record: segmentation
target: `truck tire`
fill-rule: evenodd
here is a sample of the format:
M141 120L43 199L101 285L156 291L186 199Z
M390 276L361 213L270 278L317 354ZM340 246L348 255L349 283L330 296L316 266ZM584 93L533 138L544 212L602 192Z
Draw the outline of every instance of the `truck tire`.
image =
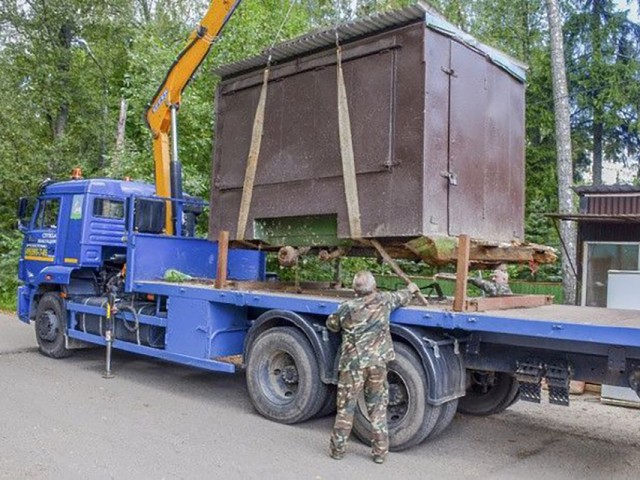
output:
M61 298L57 293L49 292L42 296L37 307L35 319L35 327L36 337L40 352L45 355L52 358L62 358L67 357L73 353L65 347L65 332L67 317Z
M466 395L459 400L458 412L465 414L477 416L488 416L500 413L517 401L518 395L519 383L512 374L502 372L471 372L471 384L467 389Z
M297 329L290 327L277 327L268 330L261 334L252 345L248 354L246 377L249 394L255 409L266 418L280 423L291 424L302 422L312 417L320 410L326 398L327 386L321 381L319 368L315 354L307 338Z
M336 413L337 397L337 389L335 385L328 385L327 392L324 402L317 414L316 413L315 418L321 418Z
M441 407L428 404L426 400L428 391L427 381L420 358L408 347L402 344L395 344L396 359L388 364L388 376L390 391L390 402L387 413L390 447L391 451L400 451L416 445L423 441L433 430L440 415ZM362 397L355 412L353 427L354 435L365 444L371 444L371 427L366 410L366 406Z
M426 440L431 440L435 438L441 434L445 430L446 430L453 420L457 411L459 399L455 399L442 405L441 406L441 412L438 418L436 425L433 430L428 436Z

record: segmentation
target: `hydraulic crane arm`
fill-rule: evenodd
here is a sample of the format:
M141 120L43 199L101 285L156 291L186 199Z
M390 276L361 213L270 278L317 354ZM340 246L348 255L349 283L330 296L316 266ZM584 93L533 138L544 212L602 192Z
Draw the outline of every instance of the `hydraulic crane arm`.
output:
M239 4L241 0L212 0L207 12L199 24L190 35L187 45L174 62L152 100L146 114L147 123L153 134L153 152L154 158L156 195L163 197L180 199L182 194L181 165L178 158L177 141L177 113L181 100L182 93L210 50L211 46ZM172 205L167 202L166 232L173 235L175 222L180 220L173 218ZM169 132L173 138L169 139Z

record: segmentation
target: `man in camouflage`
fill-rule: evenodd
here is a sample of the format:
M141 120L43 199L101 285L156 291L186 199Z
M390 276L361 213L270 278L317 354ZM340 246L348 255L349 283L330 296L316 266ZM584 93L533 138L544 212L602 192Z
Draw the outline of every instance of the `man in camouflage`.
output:
M394 310L409 303L412 297L419 289L414 283L410 284L409 288L392 293L376 291L375 279L370 272L364 271L356 274L352 283L357 298L342 303L334 314L330 315L326 323L328 329L334 332L342 332L342 341L339 362L339 378L337 400L337 414L330 442L330 456L335 459L340 459L344 456L348 439L352 428L354 415L360 393L364 390L365 400L372 428L372 448L373 458L376 463L383 463L388 452L389 444L386 413L388 402L387 363L395 358L390 332L389 317Z
M506 264L501 264L491 273L490 280L486 280L479 278L470 277L468 281L483 291L490 297L508 296L512 294L509 284L509 277Z

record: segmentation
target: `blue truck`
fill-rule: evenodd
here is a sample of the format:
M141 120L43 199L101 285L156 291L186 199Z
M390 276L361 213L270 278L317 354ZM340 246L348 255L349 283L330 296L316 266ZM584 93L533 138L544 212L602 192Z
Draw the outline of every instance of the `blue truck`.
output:
M217 289L213 284L221 252L218 243L196 237L194 225L204 203L189 197L171 202L180 219L172 236L164 231L168 200L158 197L152 184L104 179L79 179L44 184L35 200L20 199L18 215L24 238L19 266L18 315L22 322L35 324L36 338L42 354L59 359L86 345L106 345L114 349L212 371L232 373L245 368L248 391L257 412L274 421L292 424L332 412L335 407L336 359L339 338L325 329L325 319L350 292L318 289L301 293L285 291L266 274L266 253L258 249L229 249L224 256L229 284ZM454 312L438 306L408 306L392 315L392 333L398 357L389 367L390 401L388 414L392 449L402 450L434 437L447 428L456 412L489 416L502 411L519 399L540 402L543 378L549 387L549 402L568 405L570 379L628 387L640 392L640 316L637 312L573 306L550 305L540 307L484 312ZM357 410L353 429L360 438L369 439L366 409ZM189 282L165 277L168 271L180 271Z

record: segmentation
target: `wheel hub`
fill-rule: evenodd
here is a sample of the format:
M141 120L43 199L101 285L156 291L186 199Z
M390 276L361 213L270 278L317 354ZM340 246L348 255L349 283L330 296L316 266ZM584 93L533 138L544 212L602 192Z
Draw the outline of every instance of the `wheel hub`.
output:
M39 319L37 326L38 335L42 340L46 341L51 342L55 340L58 333L60 327L58 318L53 311L49 310L43 312Z
M288 365L282 369L281 374L282 379L286 384L290 385L298 383L298 375L297 368L293 365Z

